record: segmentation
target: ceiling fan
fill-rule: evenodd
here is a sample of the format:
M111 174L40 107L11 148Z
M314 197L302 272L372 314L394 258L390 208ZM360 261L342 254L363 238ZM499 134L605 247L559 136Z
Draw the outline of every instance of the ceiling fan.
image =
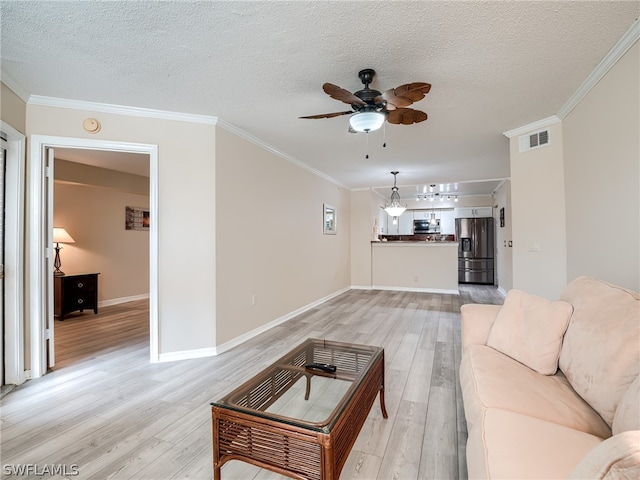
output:
M352 110L332 113L298 117L304 119L310 119L329 118L351 114L350 121L350 131L365 132L376 130L381 127L385 120L392 124L409 125L427 120L427 113L407 107L415 102L423 99L426 94L430 92L431 84L422 82L416 82L402 85L393 89L388 90L383 93L368 87L376 73L373 69L364 69L357 74L364 85L364 89L352 93L338 86L328 83L323 84L323 91L332 98L351 105Z

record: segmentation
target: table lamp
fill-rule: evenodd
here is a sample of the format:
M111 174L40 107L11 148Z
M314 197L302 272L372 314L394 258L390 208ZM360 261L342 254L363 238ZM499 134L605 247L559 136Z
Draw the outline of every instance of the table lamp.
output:
M60 270L61 264L60 256L59 252L61 248L59 244L62 243L75 243L74 239L73 239L65 229L61 227L53 227L53 242L57 245L54 247L56 252L55 254L54 265L55 269L54 272L54 276L61 276L65 274Z

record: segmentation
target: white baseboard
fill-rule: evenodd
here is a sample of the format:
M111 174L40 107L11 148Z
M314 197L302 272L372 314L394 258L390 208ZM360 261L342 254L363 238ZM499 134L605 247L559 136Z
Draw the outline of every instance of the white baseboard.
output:
M459 289L447 289L425 288L397 287L393 286L380 286L374 285L370 288L376 290L399 291L407 292L430 293L446 294L459 295Z
M98 307L103 307L115 305L128 302L146 299L150 298L149 297L149 293L145 293L147 294L143 294L106 300L98 302Z
M350 290L351 287L346 287L340 290L320 299L291 312L268 323L220 345L218 345L216 349L218 354L225 352L266 331L278 325L327 301L337 296Z
M197 349L159 354L158 363L200 358L215 356L218 353L215 347L211 347L207 348Z
M329 295L278 318L266 324L215 347L165 353L160 353L158 362L166 362L215 356L225 352L286 321L319 305L337 296L350 290L350 286Z

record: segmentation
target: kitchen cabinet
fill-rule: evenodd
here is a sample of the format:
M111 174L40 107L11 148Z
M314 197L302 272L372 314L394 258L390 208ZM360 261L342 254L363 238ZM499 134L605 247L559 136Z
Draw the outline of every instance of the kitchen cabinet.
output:
M430 216L431 210L413 210L413 217L414 219L425 220L429 220Z
M455 218L476 218L493 217L493 211L492 207L488 206L489 207L461 207L454 210L455 214Z
M378 234L380 235L384 235L388 234L388 227L389 219L388 215L384 209L380 208L379 212L378 223Z
M455 215L454 210L441 210L440 227L440 233L443 235L455 235Z
M387 216L388 226L388 234L393 235L409 235L413 234L413 211L407 210L401 215L398 218L397 224L393 225L393 219L383 211Z

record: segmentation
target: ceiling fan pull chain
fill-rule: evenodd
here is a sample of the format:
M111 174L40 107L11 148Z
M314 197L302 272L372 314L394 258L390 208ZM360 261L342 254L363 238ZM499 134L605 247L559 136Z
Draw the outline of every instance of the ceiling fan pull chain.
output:
M386 121L383 125L383 148L386 148Z
M369 145L369 136L368 138L369 132L365 132L366 136L366 154L365 159L369 159L368 151Z

